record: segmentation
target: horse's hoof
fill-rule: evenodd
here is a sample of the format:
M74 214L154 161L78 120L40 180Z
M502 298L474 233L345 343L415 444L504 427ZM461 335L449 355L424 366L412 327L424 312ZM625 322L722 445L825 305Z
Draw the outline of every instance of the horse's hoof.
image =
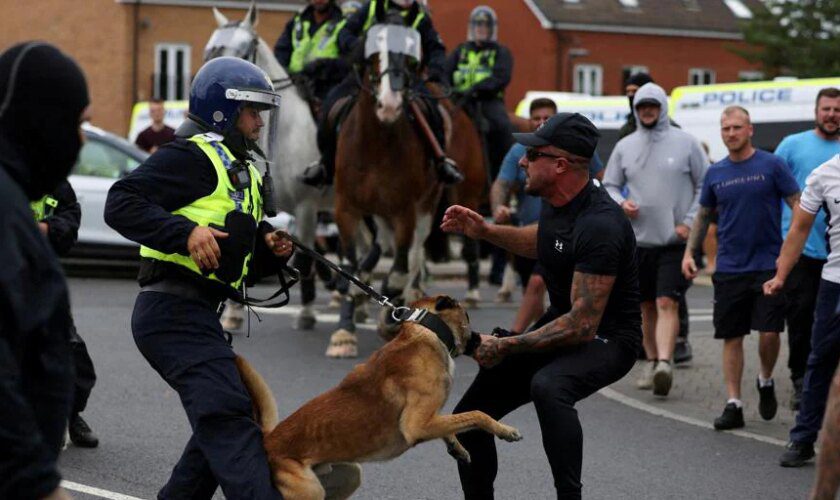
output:
M299 315L296 320L295 329L300 330L312 330L316 326L317 320L314 315Z
M383 308L379 315L379 320L377 326L377 332L382 339L387 343L395 338L400 329L401 324L393 319L390 309Z
M354 358L358 356L357 338L355 333L350 332L344 329L340 329L331 336L330 342L326 351L326 356L330 358Z
M330 301L327 308L334 309L339 309L341 305L342 294L336 290L331 293Z
M232 314L224 315L221 319L221 325L223 330L233 331L234 330L239 330L242 326L243 322L243 318L238 311Z

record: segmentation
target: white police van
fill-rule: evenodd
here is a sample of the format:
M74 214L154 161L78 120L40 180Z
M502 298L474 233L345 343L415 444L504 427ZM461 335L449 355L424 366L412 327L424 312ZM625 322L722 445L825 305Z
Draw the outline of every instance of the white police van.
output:
M814 128L816 97L820 89L827 87L840 87L840 78L820 78L816 79L782 79L771 81L732 83L700 86L684 86L673 89L670 98L670 114L672 119L684 129L708 145L711 159L717 161L726 156L727 151L720 137L720 118L722 110L731 105L738 105L749 111L754 128L753 144L760 149L772 152L786 135Z

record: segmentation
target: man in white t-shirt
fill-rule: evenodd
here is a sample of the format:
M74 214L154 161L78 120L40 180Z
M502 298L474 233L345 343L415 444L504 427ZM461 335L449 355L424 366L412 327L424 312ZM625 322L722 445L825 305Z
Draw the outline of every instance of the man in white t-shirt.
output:
M775 277L764 284L764 293L770 295L779 293L802 252L812 226L821 209L826 209L829 218L827 234L829 241L829 255L822 271L814 318L811 342L812 349L808 358L800 407L787 449L780 459L780 465L787 467L799 467L814 456L814 444L821 426L832 377L840 359L840 273L840 155L837 155L809 173L799 204L795 209L791 226L780 253Z

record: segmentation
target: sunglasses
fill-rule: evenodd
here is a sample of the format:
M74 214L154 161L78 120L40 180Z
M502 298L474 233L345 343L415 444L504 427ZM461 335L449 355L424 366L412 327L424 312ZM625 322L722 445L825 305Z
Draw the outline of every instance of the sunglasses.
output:
M554 159L562 158L562 156L541 152L533 148L527 148L525 153L526 159L530 162L534 162L541 157L553 158Z

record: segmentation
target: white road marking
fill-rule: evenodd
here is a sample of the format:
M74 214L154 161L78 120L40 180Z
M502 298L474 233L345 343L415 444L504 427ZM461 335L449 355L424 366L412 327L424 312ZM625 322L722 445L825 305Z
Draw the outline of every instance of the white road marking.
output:
M65 489L81 493L83 493L103 498L114 500L142 500L140 498L106 490L81 484L64 480L63 480L60 485Z
M713 424L697 419L677 414L642 402L633 398L627 396L609 388L604 388L597 392L607 398L633 408L653 415L662 417L710 430L714 430ZM731 430L727 431L715 431L718 432L723 432L777 446L785 447L787 442L773 437L765 436L742 430Z

